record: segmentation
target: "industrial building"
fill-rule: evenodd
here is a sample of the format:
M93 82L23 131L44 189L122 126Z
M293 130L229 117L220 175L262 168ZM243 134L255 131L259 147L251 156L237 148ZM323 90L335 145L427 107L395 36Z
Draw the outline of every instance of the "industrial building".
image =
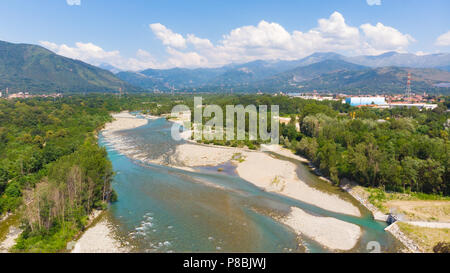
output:
M345 101L346 103L351 105L352 106L374 105L386 105L387 103L385 99L385 97L347 97Z
M349 104L356 107L361 106L372 106L376 108L384 109L404 107L410 108L415 107L422 109L432 110L438 107L438 104L416 103L407 103L403 102L399 103L387 103L385 97L349 97L345 99L345 103Z

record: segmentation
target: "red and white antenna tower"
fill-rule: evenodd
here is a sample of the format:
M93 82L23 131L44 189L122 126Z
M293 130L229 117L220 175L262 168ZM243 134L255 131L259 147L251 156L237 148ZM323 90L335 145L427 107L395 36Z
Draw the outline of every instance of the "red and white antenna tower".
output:
M406 92L406 96L411 104L411 72L408 72L407 85Z

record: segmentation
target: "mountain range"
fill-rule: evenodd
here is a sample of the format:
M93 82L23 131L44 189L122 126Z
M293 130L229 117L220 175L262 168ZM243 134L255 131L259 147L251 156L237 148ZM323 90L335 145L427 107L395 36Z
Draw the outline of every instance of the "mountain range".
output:
M129 83L150 90L158 90L167 91L171 89L189 91L208 91L225 92L232 90L246 92L276 92L280 91L291 92L309 92L313 91L333 93L337 92L348 93L401 93L405 91L408 72L412 74L412 81L413 91L419 93L449 93L448 83L450 83L450 54L437 54L418 56L413 54L390 52L376 56L364 56L348 57L335 53L316 53L299 60L287 61L255 61L243 64L233 64L218 68L184 69L179 68L163 70L157 70L151 69L138 72L120 72L116 76Z
M8 87L11 92L22 91L43 93L58 92L117 92L120 88L126 92L146 92L159 90L165 92L176 90L187 92L269 92L309 92L316 91L326 93L401 93L405 91L408 73L412 74L412 91L418 93L450 94L450 54L435 54L419 56L413 54L390 52L376 56L361 56L349 57L334 53L316 53L299 60L265 61L259 60L242 64L232 64L217 68L195 68L149 69L136 72L122 71L108 64L103 64L98 67L83 62L58 55L40 46L24 44L16 44L0 41L0 91Z
M12 92L16 92L23 91L37 93L66 92L108 92L117 91L121 88L130 91L139 91L143 89L131 85L118 78L111 72L83 62L58 55L40 46L25 44L16 44L0 41L0 90L8 89Z

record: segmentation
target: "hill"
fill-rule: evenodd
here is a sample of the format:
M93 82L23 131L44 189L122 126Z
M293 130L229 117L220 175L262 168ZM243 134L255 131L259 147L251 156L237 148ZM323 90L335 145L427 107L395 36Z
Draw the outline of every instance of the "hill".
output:
M356 71L342 71L320 75L320 76L308 81L302 82L302 89L307 90L314 90L326 92L340 92L353 93L357 92L366 93L402 93L405 91L408 72L412 73L412 88L414 93L444 93L449 92L449 88L438 88L437 86L450 82L450 72L436 69L420 68L382 67L384 68L375 68Z
M321 75L331 73L345 71L354 71L366 69L367 67L350 63L340 60L333 60L325 60L320 62L305 66L301 66L289 71L277 75L274 79L281 81L283 80L286 81L301 82L313 79Z
M135 86L138 86L148 90L159 89L157 90L167 91L172 89L195 88L204 86L212 79L216 77L225 71L224 69L212 69L204 68L194 69L174 68L172 69L149 69L138 72L133 72L129 71L116 74L117 77Z
M383 54L375 56L366 56L346 57L345 60L349 62L372 67L377 67L396 66L401 67L424 68L436 68L450 65L450 54L446 53L435 54L425 55L418 55L407 53L388 52Z
M166 91L172 88L180 90L212 92L227 92L231 90L238 92L276 92L280 91L291 92L309 92L314 90L330 92L358 93L363 92L371 93L376 92L403 93L405 88L407 71L413 71L413 91L446 94L450 92L448 87L450 80L449 74L444 71L449 69L450 61L450 54L436 54L420 56L413 54L390 52L376 56L362 56L348 57L332 52L316 53L299 60L285 61L278 60L270 61L257 61L241 64L233 64L218 68L183 69L179 68L164 70L151 69L138 72L122 72L116 75L125 81L148 90L156 89Z
M25 44L16 44L0 41L0 89L9 88L11 92L26 91L36 93L63 92L107 92L116 91L122 88L129 92L138 91L141 89L132 86L119 79L110 72L80 61L60 56L40 46Z

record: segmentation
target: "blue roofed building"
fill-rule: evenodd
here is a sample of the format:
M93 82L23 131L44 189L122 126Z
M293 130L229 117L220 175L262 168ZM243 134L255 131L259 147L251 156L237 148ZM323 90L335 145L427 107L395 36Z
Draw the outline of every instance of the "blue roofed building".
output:
M351 105L352 106L372 105L386 105L387 103L385 99L385 97L347 97L345 101L346 103Z

